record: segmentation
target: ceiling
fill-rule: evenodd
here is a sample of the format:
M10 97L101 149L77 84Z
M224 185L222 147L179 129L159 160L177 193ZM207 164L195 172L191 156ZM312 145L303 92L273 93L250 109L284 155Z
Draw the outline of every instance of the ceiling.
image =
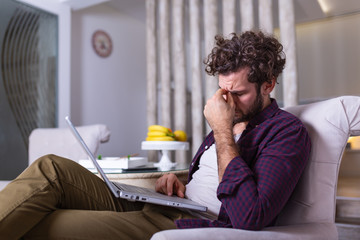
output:
M353 13L360 11L360 0L295 0L294 2L296 22L299 23L303 22L307 22L322 19L328 17L340 16L341 15Z
M337 16L346 14L353 13L360 11L360 0L294 0L295 15L295 19L296 23L300 23L323 19L324 18ZM145 0L57 0L60 2L70 5L73 10L78 10L98 4L105 3L109 6L113 7L119 11L124 12L137 18L141 20L145 21ZM273 0L274 16L278 15L278 0ZM254 0L255 8L257 7L258 0Z
M73 9L71 10L78 10L89 7L94 6L94 5L109 1L110 0L56 0L59 2L68 5Z

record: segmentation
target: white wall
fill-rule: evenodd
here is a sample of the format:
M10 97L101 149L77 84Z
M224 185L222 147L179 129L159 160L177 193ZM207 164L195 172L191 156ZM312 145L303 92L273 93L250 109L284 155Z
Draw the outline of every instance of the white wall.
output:
M343 95L360 95L360 64L360 14L343 16L305 24L298 25L296 29L297 39L298 68L299 86L299 97L303 100L308 100L328 98Z
M81 10L72 12L72 55L71 60L72 64L71 81L71 116L76 126L100 123L106 124L111 130L110 142L101 145L98 153L104 156L121 156L139 152L141 156L146 156L146 152L141 150L141 142L145 139L147 130L146 121L146 38L145 23L109 7L105 3ZM96 55L92 48L91 41L92 34L99 29L105 30L111 36L113 43L113 53L107 58L102 58Z

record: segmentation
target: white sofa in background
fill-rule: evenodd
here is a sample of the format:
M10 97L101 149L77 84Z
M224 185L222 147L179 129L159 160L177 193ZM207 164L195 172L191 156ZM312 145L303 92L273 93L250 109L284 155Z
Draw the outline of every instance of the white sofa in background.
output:
M360 97L354 96L345 96L310 104L291 107L285 109L300 118L306 126L312 141L312 150L309 163L296 188L291 198L279 216L276 226L266 228L260 231L253 231L234 229L216 228L179 229L162 231L155 234L151 240L163 240L167 239L176 240L209 240L214 239L239 240L244 239L248 240L255 239L260 240L264 239L319 240L323 239L325 240L338 239L337 229L335 223L335 217L336 195L338 175L341 159L349 136L356 136L360 135Z
M29 165L41 156L48 154L54 154L77 161L81 159L88 159L87 155L75 138L69 128L37 128L32 131L29 137L29 153L28 157ZM109 141L110 137L110 132L106 125L100 124L82 126L76 127L92 153L93 153L95 156L100 144ZM11 181L0 181L0 192L7 184Z
M69 128L37 128L32 131L29 137L29 165L41 156L48 154L54 154L77 161L81 159L87 159L88 157ZM110 132L106 125L100 124L96 124L94 125L80 126L76 128L91 151L95 156L101 142L104 143L110 139Z
M86 159L87 155L86 154L72 134L69 128L37 128L32 131L29 137L29 153L28 157L29 165L41 156L48 154L54 154L77 161L81 159ZM110 138L110 132L106 125L100 124L94 124L96 125L91 125L76 127L93 154L96 154L100 144L107 142ZM0 192L7 184L11 181L0 181Z
M1 180L0 183L0 191L11 181L5 181Z

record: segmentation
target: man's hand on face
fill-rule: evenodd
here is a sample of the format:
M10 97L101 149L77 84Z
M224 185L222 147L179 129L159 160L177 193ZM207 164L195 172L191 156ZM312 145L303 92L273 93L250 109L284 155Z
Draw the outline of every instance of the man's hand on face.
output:
M156 182L155 190L158 192L171 196L174 194L176 194L178 196L183 198L185 193L185 187L183 183L179 180L175 174L171 173L170 174L166 174L159 178Z
M204 115L208 123L214 132L219 131L226 129L232 129L233 125L233 122L235 114L235 105L233 97L231 93L223 89L218 89L212 98L208 99L208 100L204 108Z

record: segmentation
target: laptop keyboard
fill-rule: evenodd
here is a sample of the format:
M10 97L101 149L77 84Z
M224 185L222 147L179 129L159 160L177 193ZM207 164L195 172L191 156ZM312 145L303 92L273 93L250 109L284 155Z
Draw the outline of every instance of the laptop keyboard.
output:
M154 192L154 190L141 187L133 186L134 185L129 185L117 182L112 182L117 188L124 191L137 192L137 193L150 194L150 193L153 194Z

